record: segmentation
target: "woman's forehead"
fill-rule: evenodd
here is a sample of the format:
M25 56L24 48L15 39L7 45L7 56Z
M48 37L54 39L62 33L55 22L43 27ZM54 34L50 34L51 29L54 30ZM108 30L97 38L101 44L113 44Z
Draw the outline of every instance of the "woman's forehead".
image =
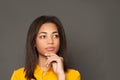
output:
M41 26L38 33L44 32L45 33L54 33L52 32L57 33L58 32L57 27L54 23L45 23L42 25Z

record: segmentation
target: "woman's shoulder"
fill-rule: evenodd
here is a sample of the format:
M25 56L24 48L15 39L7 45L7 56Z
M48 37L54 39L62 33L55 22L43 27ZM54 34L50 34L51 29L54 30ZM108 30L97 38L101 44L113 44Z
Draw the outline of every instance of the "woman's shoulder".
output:
M66 73L67 80L81 80L81 76L79 71L75 69L68 69Z
M78 70L74 69L71 69L71 68L67 70L66 74L80 74Z
M25 74L24 67L20 67L22 68L19 68L15 70L14 71L11 77L11 80L25 80L24 75L25 77Z
M24 73L26 71L24 69L26 68L22 67L17 69L16 70L15 68L14 73L19 74L20 73Z
M25 71L23 70L26 68L22 67L15 70L17 72Z

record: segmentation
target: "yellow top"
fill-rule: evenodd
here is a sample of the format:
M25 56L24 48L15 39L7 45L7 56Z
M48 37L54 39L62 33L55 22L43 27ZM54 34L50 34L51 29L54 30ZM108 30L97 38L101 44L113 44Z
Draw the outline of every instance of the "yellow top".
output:
M57 76L54 72L52 68L47 71L43 77L42 75L43 71L38 65L35 70L34 76L35 76L37 80L57 80ZM65 73L66 77L66 80L81 80L81 76L79 72L73 69L67 69L69 70ZM12 75L11 80L26 80L25 75L24 68L21 68L15 71L14 72Z

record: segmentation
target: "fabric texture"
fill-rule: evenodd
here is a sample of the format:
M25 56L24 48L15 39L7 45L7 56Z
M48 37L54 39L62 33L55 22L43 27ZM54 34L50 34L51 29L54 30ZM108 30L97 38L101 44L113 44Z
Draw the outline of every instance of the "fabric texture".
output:
M54 72L52 68L51 68L46 72L44 76L42 76L42 75L44 71L38 66L37 66L35 70L34 75L37 79L38 80L58 80L57 77L57 76ZM80 73L76 70L72 69L67 69L69 70L65 73L66 77L66 80L81 80L81 77ZM25 77L25 73L24 68L24 67L17 70L14 71L12 75L11 80L27 80Z

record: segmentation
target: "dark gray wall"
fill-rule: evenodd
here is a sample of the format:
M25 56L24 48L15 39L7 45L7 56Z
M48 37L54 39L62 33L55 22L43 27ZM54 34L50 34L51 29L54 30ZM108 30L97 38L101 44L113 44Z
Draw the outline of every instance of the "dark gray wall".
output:
M60 19L63 23L66 32L68 43L69 52L68 55L69 63L70 67L77 69L81 72L82 78L84 80L120 80L120 76L119 78L120 72L120 41L120 31L119 33L120 27L120 1L114 0L102 0L104 1L98 0L93 1L89 0L90 1L82 0L58 0L26 0L1 0L0 3L0 55L0 80L9 80L13 70L19 68L23 66L24 62L25 43L27 30L32 21L37 17L43 15L54 15L60 18Z

